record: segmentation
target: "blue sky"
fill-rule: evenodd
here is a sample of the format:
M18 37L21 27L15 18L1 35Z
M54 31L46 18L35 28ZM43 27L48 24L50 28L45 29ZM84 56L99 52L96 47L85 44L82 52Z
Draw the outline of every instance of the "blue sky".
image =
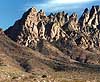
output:
M64 11L69 13L70 14L73 12L77 12L79 16L80 16L85 8L91 8L92 5L100 5L100 0L0 0L0 27L4 29L4 30L8 28L8 27L13 25L15 21L19 19L20 17L21 19L22 14L29 8L33 6L35 7L39 10L40 9L44 9L42 10L46 11L47 16L50 12L52 12L63 11L64 9Z

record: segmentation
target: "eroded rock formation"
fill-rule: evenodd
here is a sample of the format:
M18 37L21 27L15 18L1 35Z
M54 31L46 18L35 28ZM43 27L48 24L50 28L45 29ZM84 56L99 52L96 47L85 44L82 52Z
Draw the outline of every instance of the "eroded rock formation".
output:
M92 49L99 48L100 46L100 12L100 7L98 6L91 6L93 7L89 10L87 7L84 11L82 15L78 21L78 15L75 13L69 16L68 13L63 12L59 12L54 14L52 13L48 16L46 16L45 12L42 10L41 10L38 12L34 7L29 9L29 10L25 12L20 20L16 21L16 23L5 31L6 34L12 39L22 45L25 46L29 47L33 49L36 49L37 45L39 41L44 40L51 42L57 41L60 44L65 46L65 45L69 44L73 45L78 46L84 49Z

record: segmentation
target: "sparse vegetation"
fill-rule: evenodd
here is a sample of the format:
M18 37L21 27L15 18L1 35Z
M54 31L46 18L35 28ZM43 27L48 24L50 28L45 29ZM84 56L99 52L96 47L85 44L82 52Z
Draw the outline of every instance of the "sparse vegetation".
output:
M4 32L0 28L0 82L100 82L100 51L99 47L100 47L99 42L100 36L100 32L98 28L99 24L97 23L100 22L97 18L98 13L97 13L99 10L99 6L93 6L89 13L88 9L85 9L85 10L82 16L78 21L76 12L75 14L74 12L71 16L67 16L69 15L63 11L64 12L59 12L55 14L51 14L50 16L46 16L44 11L40 10L39 12L34 8L30 8L29 10L25 12L21 19L17 21L14 25L9 28Z
M37 79L40 80L44 78L48 82L49 80L53 80L54 78L56 81L58 77L61 80L57 82L88 82L85 80L90 80L90 81L95 79L96 77L97 81L98 82L99 82L99 75L100 77L99 70L99 66L93 65L90 66L86 64L74 63L69 63L68 60L66 62L66 58L63 53L59 51L54 46L52 49L52 45L49 45L49 43L45 44L46 46L43 47L48 48L46 49L50 50L48 56L47 55L43 55L36 51L31 50L30 48L22 47L11 40L8 37L4 36L0 36L1 40L0 38L0 63L1 61L0 70L0 79L2 78L3 76L2 81L1 80L0 81L1 82L12 82L16 81L21 82L35 82L37 81L33 79ZM20 64L26 64L31 66L31 69L26 72L25 73L26 66L24 69L23 66ZM72 79L76 78L76 80L74 80ZM82 78L82 80L80 79L78 78ZM29 73L31 72L32 74ZM52 55L51 53L52 51ZM47 73L46 71L47 69ZM69 80L70 78L71 80ZM56 55L53 55L54 54ZM63 72L60 72L61 71ZM65 71L67 72L64 72ZM39 77L40 76L42 77Z

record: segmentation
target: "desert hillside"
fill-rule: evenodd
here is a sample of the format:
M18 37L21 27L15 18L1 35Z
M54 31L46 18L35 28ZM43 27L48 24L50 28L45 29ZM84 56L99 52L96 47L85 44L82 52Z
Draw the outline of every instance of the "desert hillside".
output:
M95 82L93 81L98 82L100 81L100 76L99 78L100 72L100 31L99 33L100 27L100 7L98 6L91 6L93 7L89 10L87 7L84 11L81 17L78 20L78 16L76 13L72 13L72 15L68 15L68 13L64 12L64 11L56 13L51 13L48 17L43 10L37 11L37 9L33 7L31 8L23 14L22 18L16 21L15 24L4 31L0 28L0 82L37 82L37 80L44 80L47 82Z

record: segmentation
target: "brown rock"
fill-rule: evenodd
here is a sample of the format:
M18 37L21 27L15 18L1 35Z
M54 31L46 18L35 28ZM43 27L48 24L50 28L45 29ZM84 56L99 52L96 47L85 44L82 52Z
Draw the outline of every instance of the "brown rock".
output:
M41 10L38 12L34 7L29 9L27 12L25 12L21 19L17 21L16 22L13 26L6 30L5 33L12 39L20 44L24 46L27 46L32 48L36 48L39 40L40 43L42 39L43 40L46 40L52 42L58 41L58 43L62 46L66 46L61 42L67 43L71 45L78 46L83 49L96 48L100 47L99 46L100 32L99 33L100 27L100 20L99 22L100 14L100 7L98 6L93 6L90 11L86 8L83 13L79 19L79 21L76 13L73 13L70 17L67 12L66 14L63 10L63 12L59 12L54 14L52 13L48 16L46 16L45 12L42 10ZM67 38L66 39L66 40L63 39ZM63 40L65 41L62 41Z
M86 23L88 22L89 16L89 10L86 8L83 13L79 20L80 25L83 27L85 27Z

